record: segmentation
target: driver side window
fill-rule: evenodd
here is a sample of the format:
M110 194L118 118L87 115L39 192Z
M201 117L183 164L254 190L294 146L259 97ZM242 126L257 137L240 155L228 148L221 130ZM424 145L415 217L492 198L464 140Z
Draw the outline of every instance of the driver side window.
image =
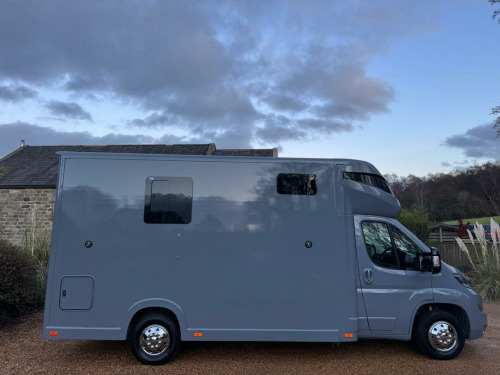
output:
M418 248L407 236L396 227L392 227L392 231L394 242L395 243L402 268L407 269L417 269Z
M361 223L365 242L365 247L369 256L373 263L381 267L388 268L414 270L418 269L417 263L419 251L417 246L411 239L395 226L380 222L372 222L366 221Z
M362 222L362 229L365 241L365 245L369 256L373 262L375 264L381 267L388 268L399 268L397 257L393 247L388 225L380 222Z

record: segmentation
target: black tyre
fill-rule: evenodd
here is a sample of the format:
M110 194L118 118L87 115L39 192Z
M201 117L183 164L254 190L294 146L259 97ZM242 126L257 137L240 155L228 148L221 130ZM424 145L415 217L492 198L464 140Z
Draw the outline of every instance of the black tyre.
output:
M420 318L415 328L415 342L420 351L434 359L447 360L452 359L460 354L464 346L465 338L464 327L456 317L444 311L436 310L424 313Z
M165 315L155 313L151 313L144 316L137 321L131 329L130 338L130 343L132 352L137 359L144 364L153 365L160 365L169 362L176 354L180 345L180 333L178 325Z

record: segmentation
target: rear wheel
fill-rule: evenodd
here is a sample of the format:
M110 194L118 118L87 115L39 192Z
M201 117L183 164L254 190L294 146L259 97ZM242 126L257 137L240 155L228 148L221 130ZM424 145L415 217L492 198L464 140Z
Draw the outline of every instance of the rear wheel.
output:
M162 314L152 313L144 316L137 321L131 329L130 342L132 352L136 358L144 364L153 365L158 365L166 363L173 359L179 349L180 343L180 333L177 324L168 317Z
M454 316L444 311L435 310L427 312L421 316L415 328L415 341L421 352L435 359L447 360L452 359L459 355L463 348L465 341L465 335L462 323Z

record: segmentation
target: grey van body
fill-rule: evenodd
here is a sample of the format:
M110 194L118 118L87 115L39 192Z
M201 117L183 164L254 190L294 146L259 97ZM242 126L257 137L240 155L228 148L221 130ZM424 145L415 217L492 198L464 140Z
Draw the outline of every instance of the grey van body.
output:
M42 336L48 339L126 340L135 319L146 311L164 311L173 318L183 341L270 341L331 342L355 341L359 338L384 338L410 340L416 320L424 311L441 308L453 314L461 321L467 339L481 337L486 327L481 298L470 288L457 281L455 269L445 264L437 274L416 269L391 269L374 264L370 258L363 222L377 223L401 232L425 255L430 249L395 219L400 213L400 204L390 191L375 185L381 174L369 163L355 160L321 159L260 158L83 153L61 152ZM159 208L167 195L157 193L164 187L183 199L169 204L169 213L158 219ZM305 177L310 190L288 191L290 182ZM375 177L375 183L350 179L353 175ZM282 187L277 186L280 176L286 176Z

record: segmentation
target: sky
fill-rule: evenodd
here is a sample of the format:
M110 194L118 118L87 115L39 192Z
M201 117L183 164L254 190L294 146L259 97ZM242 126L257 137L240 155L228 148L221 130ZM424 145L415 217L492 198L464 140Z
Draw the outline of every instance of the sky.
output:
M28 145L216 143L217 148L278 148L280 157L331 158L350 158L370 161L384 174L425 176L431 173L445 173L500 159L500 140L495 140L491 108L500 105L500 24L491 18L496 8L486 0L421 0L417 2L394 0L287 0L263 1L223 0L209 1L140 0L74 1L5 0L0 2L0 158L17 149L22 138Z

